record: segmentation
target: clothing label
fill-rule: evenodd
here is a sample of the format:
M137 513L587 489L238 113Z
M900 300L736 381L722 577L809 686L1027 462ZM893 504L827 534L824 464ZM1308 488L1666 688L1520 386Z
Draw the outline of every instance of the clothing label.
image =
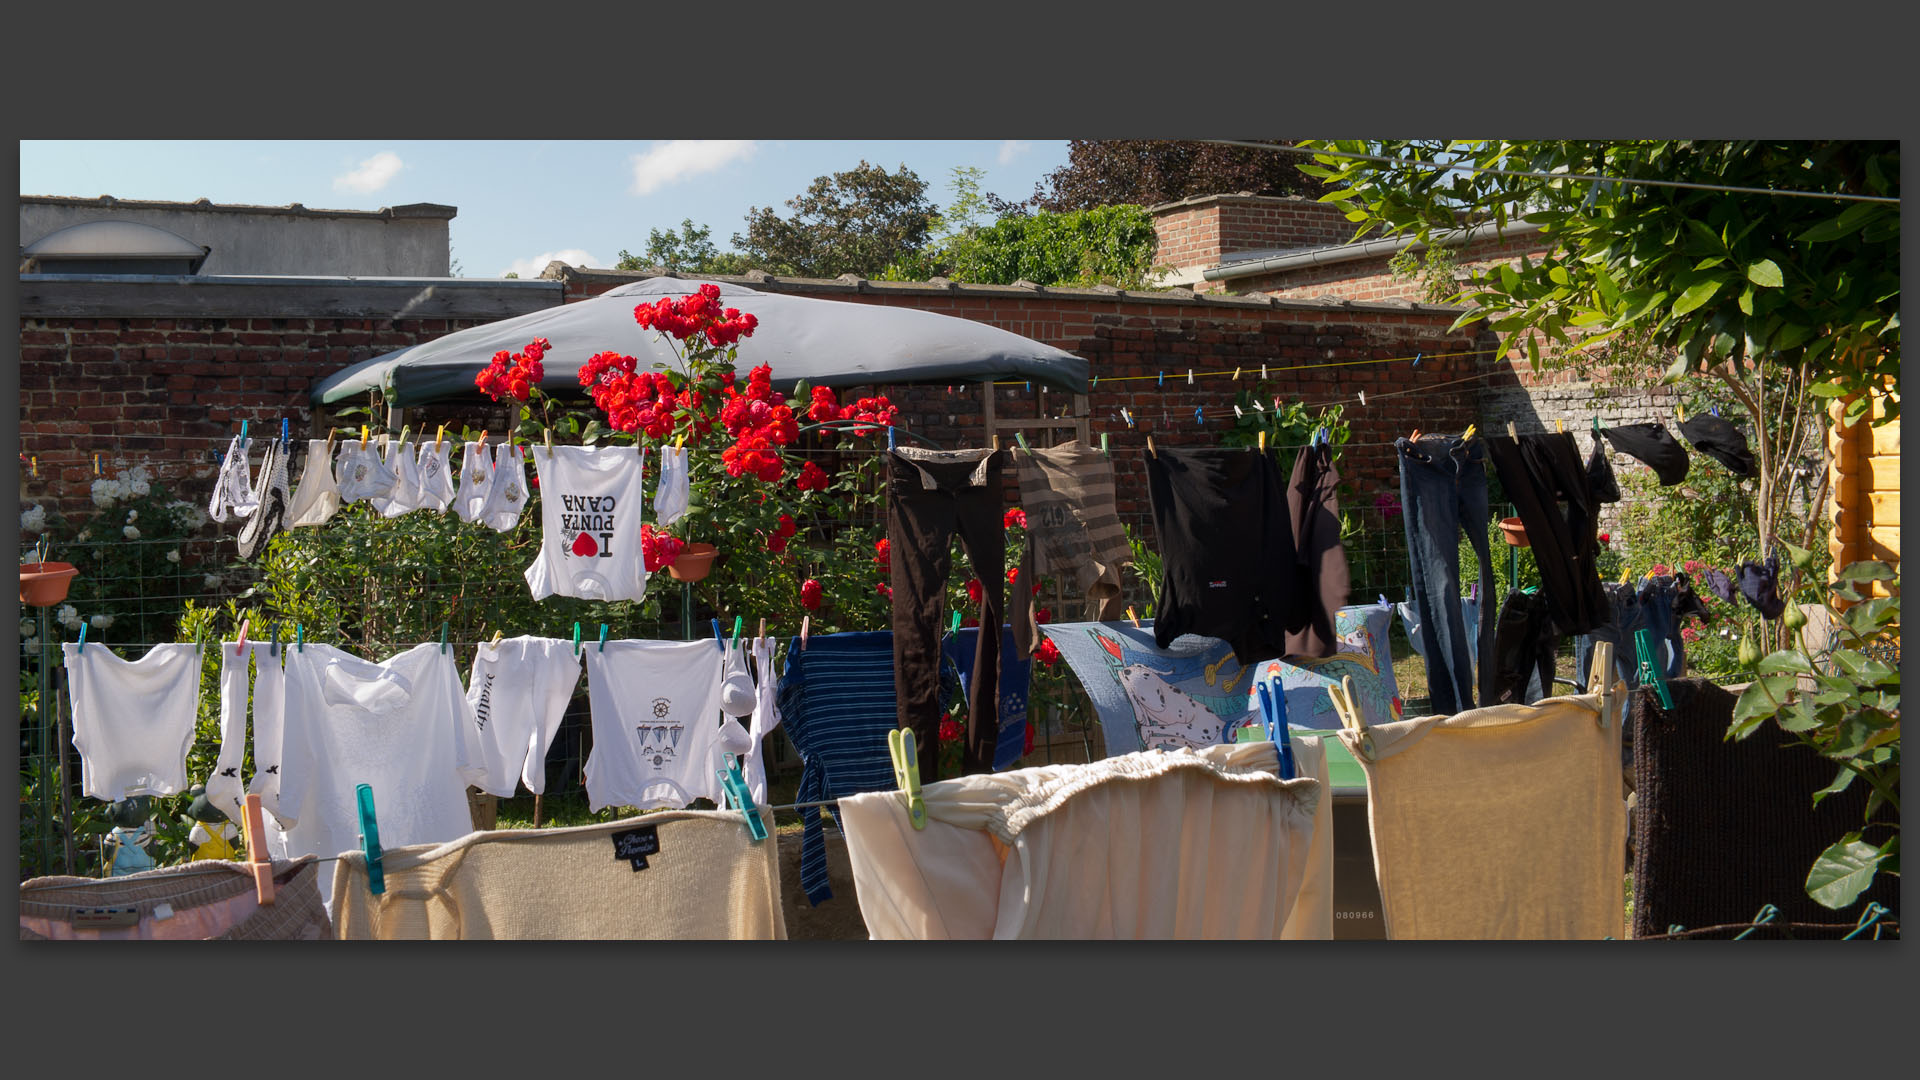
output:
M101 908L80 908L73 911L72 918L74 927L81 929L103 929L137 926L140 918L138 909L133 907L103 907Z
M656 826L647 825L614 834L612 838L616 858L629 861L633 870L637 872L648 867L646 856L659 853L660 849Z
M162 902L156 905L153 912L154 918L158 921L163 921L172 918L175 913L170 904Z

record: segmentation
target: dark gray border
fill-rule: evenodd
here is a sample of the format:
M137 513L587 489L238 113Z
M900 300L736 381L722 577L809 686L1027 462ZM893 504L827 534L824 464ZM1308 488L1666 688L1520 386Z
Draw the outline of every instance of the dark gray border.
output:
M1675 7L1327 8L914 9L732 8L335 8L322 12L97 10L58 22L39 8L15 13L14 84L29 106L6 114L15 137L252 136L840 137L888 133L954 137L1195 137L1400 135L1493 125L1514 131L1728 135L1742 128L1877 136L1906 125L1903 38L1878 9L1825 12L1845 49L1829 53L1796 31L1804 19L1739 19ZM421 1045L439 1065L704 1068L782 1069L798 1061L916 1073L929 1061L998 1069L1070 1062L1083 1075L1116 1063L1122 1076L1168 1067L1296 1070L1325 1062L1364 1076L1402 1065L1616 1072L1697 1060L1717 1074L1764 1061L1771 1076L1818 1064L1856 1069L1892 1052L1895 963L1905 948L1598 945L1033 945L1018 949L790 944L776 947L567 945L485 948L170 949L90 953L18 949L7 968L18 1059L70 1066L141 1057L198 1041L191 1009L261 1033L244 1051L274 1070L332 1053L378 1069L385 1050ZM691 21L725 42L683 62L648 39ZM138 1041L119 1044L127 1015L140 1016Z

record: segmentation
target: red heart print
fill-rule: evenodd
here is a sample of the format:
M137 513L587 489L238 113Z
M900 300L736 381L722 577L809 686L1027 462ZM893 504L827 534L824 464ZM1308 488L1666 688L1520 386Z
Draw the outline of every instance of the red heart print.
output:
M577 536L572 546L573 554L583 558L595 556L598 552L598 545L590 533L582 531Z

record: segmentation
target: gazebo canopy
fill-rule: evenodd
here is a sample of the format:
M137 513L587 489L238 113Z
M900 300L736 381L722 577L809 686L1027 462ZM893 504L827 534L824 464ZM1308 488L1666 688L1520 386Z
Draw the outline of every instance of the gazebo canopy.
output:
M718 281L723 305L754 314L760 322L755 335L738 343L739 370L767 363L777 386L800 381L832 387L883 384L954 382L1009 377L1046 383L1077 394L1087 391L1088 362L1073 354L986 324L915 309L769 293ZM658 334L635 323L632 310L639 304L695 292L704 280L658 277L617 288L599 297L470 328L424 344L374 358L338 372L313 387L312 403L326 406L379 389L389 407L407 407L479 394L473 379L499 350L518 351L536 337L550 341L541 388L551 393L579 393L578 370L590 356L609 350L637 357L642 368L672 369L678 365Z

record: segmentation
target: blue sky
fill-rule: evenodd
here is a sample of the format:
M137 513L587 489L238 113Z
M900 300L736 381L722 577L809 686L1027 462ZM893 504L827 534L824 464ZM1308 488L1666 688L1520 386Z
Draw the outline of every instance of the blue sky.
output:
M715 244L727 251L750 206L772 206L779 212L816 177L850 168L863 160L892 169L904 164L929 183L928 197L943 208L951 197L951 168L970 164L986 170L983 190L1014 199L1028 196L1041 176L1067 161L1065 141L660 141L25 141L20 144L21 194L189 201L204 197L218 203L277 205L299 202L310 208L375 210L392 205L429 201L458 207L450 236L458 273L464 276L537 275L552 257L582 266L611 267L621 250L642 251L650 228L676 227L686 218L711 227Z

